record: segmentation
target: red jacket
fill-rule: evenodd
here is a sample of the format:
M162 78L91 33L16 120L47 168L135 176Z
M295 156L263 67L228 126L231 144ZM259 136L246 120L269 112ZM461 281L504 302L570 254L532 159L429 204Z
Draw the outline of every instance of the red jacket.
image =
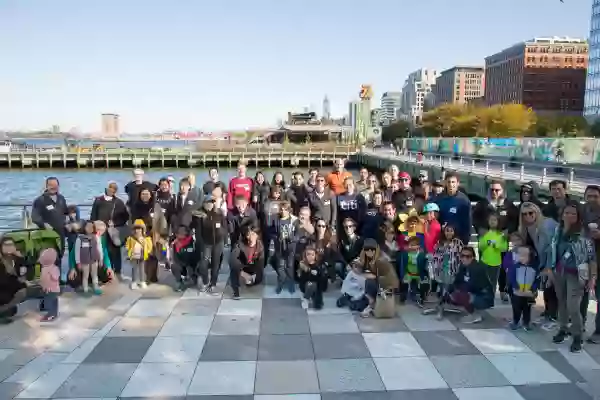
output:
M425 238L425 249L428 254L433 254L435 250L435 247L438 242L440 238L441 232L441 224L436 220L428 221L428 222L425 226L425 230L424 234Z
M253 180L248 177L243 178L235 177L230 180L227 193L227 204L229 209L234 208L234 200L236 196L244 196L251 203L251 198L253 186Z

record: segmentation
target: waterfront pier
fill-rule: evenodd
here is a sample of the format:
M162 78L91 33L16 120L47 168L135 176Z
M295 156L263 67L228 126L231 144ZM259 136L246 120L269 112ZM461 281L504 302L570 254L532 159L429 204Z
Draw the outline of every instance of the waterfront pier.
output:
M0 168L63 168L67 169L86 168L135 168L139 167L154 168L187 168L211 166L234 166L243 159L249 166L264 167L319 167L332 165L335 159L340 158L348 159L356 155L356 149L348 146L340 146L326 150L320 150L314 147L307 149L292 149L294 150L262 148L229 151L225 150L219 151L161 151L141 150L119 151L99 151L77 152L56 150L13 152L0 154Z

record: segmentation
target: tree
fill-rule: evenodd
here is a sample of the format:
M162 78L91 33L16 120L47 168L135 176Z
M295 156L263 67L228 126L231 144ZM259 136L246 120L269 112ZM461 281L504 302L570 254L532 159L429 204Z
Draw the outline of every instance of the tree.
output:
M596 119L592 124L590 127L589 131L592 137L600 138L600 119Z
M399 120L387 126L384 126L382 130L382 142L393 142L398 139L409 137L410 131L410 125L407 121Z

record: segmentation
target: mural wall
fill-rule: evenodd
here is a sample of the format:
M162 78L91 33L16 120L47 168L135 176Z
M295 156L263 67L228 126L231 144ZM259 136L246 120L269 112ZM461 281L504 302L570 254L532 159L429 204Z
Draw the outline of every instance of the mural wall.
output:
M519 160L550 161L554 160L557 148L562 148L565 160L569 163L590 164L600 164L600 140L591 138L411 138L406 140L408 149L412 151L421 151L426 153L472 155L479 155L485 157L515 157Z

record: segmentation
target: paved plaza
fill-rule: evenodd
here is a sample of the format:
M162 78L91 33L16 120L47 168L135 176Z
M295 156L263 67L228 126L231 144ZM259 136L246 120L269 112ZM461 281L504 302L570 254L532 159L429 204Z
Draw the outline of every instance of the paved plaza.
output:
M414 306L398 307L399 317L391 320L363 319L335 306L336 289L328 294L323 311L302 310L299 296L274 294L275 277L268 273L266 285L242 290L242 301L229 300L227 288L224 297L211 297L192 289L176 294L168 286L154 285L143 291L129 291L124 283L110 285L102 297L84 298L71 292L61 298L61 316L55 323L42 325L33 304L26 304L13 324L0 327L0 399L63 399L170 398L240 400L267 400L292 399L311 400L364 399L451 400L567 400L590 399L600 394L600 346L587 345L581 354L569 354L568 344L553 345L548 332L511 332L505 328L511 306L503 304L490 311L482 324L471 326L461 325L454 317L441 321L424 315ZM220 284L224 289L227 275L221 275Z

